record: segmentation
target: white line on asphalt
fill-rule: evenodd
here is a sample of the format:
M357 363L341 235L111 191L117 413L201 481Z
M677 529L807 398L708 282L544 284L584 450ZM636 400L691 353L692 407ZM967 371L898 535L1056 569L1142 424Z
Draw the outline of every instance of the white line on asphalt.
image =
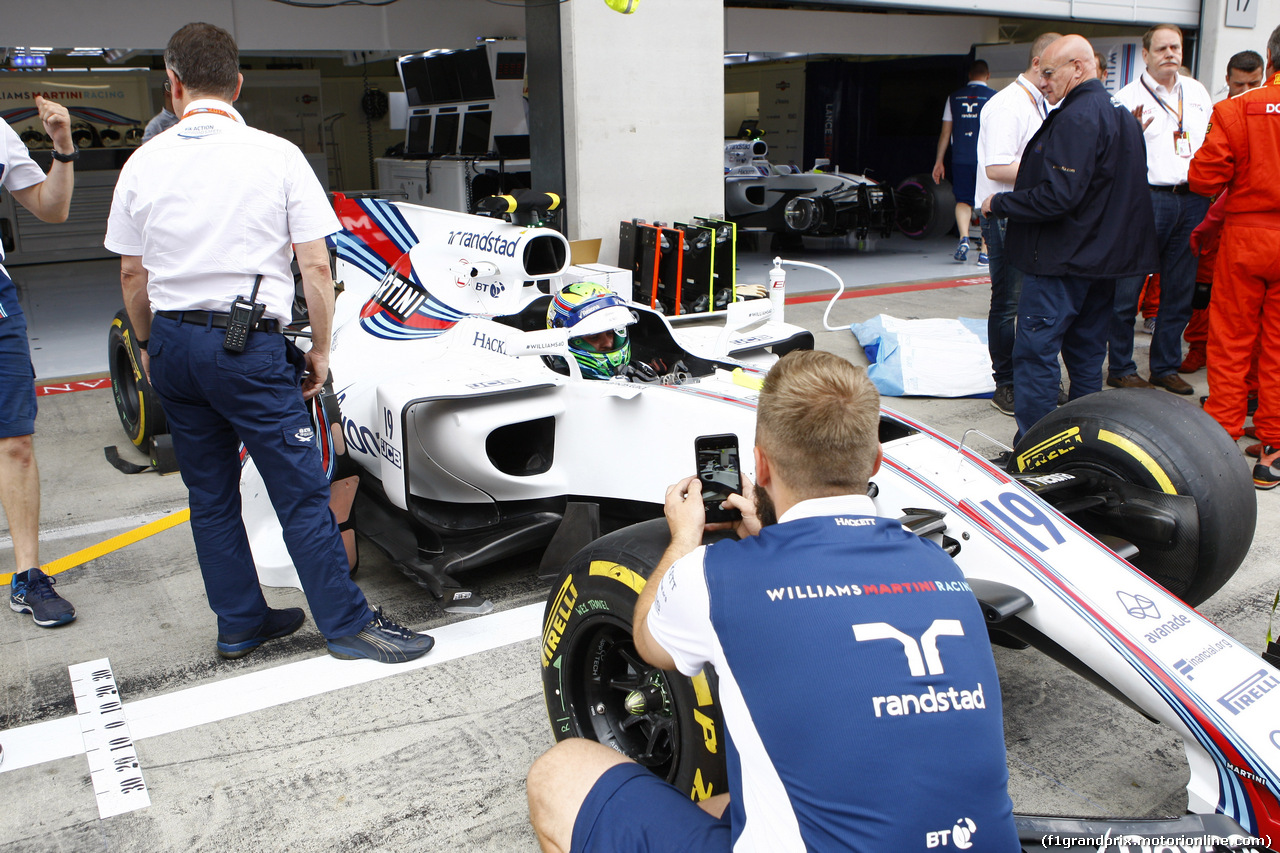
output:
M105 533L135 528L171 514L175 510L168 509L131 516L109 519L58 528L42 528L39 537L41 542L45 542L82 536L99 535ZM12 539L8 534L0 536L0 549L12 549Z
M159 736L431 666L540 636L543 604L532 604L432 629L437 644L429 654L411 663L390 665L369 661L341 661L326 655L127 703L126 713L134 742ZM85 753L85 746L76 716L0 731L5 756L0 773Z

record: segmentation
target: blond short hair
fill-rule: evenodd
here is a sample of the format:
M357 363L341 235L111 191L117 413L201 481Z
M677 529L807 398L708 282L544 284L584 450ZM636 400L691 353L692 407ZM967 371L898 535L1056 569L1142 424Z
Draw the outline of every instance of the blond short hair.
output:
M879 445L879 393L863 369L832 353L813 351L794 351L783 358L768 372L758 400L756 442L769 456L780 477L794 490L799 499L845 494L864 494L875 466Z

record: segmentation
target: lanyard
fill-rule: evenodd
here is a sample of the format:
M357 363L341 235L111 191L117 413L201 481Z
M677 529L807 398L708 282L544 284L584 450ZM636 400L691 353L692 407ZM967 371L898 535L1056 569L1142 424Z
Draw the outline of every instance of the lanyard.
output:
M1047 116L1047 112L1044 108L1041 99L1037 98L1020 78L1015 81L1022 89L1036 110L1038 115L1043 119Z
M221 109L209 107L199 107L190 109L183 114L182 119L184 120L190 116L201 113L211 113L223 116L234 121L237 120L235 116Z
M1183 90L1180 84L1178 88L1178 108L1176 113L1165 103L1147 83L1145 78L1139 77L1143 86L1157 103L1162 108L1171 115L1177 116L1178 124L1178 134L1183 133Z

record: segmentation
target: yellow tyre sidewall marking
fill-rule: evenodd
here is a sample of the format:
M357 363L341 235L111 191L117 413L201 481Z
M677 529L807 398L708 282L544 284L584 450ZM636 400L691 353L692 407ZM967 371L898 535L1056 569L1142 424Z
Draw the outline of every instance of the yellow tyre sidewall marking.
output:
M1161 469L1152 456L1129 439L1107 430L1098 429L1098 439L1117 447L1129 454L1152 476L1162 491L1168 494L1178 494L1167 474Z
M638 595L642 592L646 584L646 579L632 570L616 562L600 560L591 562L589 572L590 576L603 576L613 578L631 589Z

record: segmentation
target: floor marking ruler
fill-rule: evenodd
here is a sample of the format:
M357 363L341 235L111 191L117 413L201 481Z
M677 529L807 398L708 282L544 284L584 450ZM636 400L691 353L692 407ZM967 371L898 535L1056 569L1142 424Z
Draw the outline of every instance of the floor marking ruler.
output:
M68 668L76 704L78 718L100 816L103 819L148 806L150 801L109 659L102 659L73 665Z

